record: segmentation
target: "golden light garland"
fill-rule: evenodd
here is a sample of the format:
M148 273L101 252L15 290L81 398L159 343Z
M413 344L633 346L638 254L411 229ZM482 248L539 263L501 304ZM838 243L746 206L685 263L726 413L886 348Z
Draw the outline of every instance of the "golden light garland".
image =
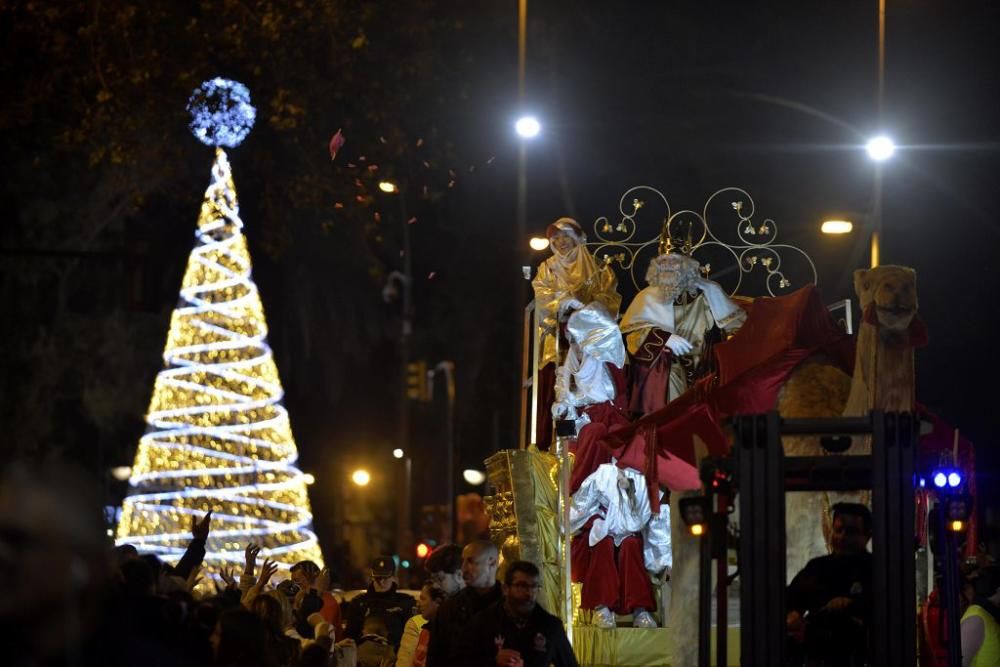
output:
M228 159L223 149L217 147L211 180L201 208L195 246L191 253L180 291L180 302L173 313L163 357L165 366L156 379L146 419L147 431L140 441L116 536L117 544L134 544L141 552L154 553L170 563L180 558L190 541L192 519L214 510L204 566L210 575L243 562L245 544L251 540L263 547L265 555L285 567L308 558L322 565L321 552L311 526L312 517L303 473L294 465L298 456L287 413L281 402L284 392L267 338L267 328L260 296L251 276L251 264Z

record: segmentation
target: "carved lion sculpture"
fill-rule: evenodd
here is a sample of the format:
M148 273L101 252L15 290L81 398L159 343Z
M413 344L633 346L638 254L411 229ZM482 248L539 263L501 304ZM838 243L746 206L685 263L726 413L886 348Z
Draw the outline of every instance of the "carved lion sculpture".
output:
M854 287L863 314L857 336L854 372L851 378L821 358L806 360L790 377L780 393L778 409L783 417L810 418L863 415L874 408L895 411L911 410L914 405L914 343L921 344L924 335L915 318L918 306L915 271L907 267L888 265L854 271ZM811 558L827 553L829 525L829 505L840 500L859 500L858 495L838 494L822 492L800 492L786 494L787 558L787 573L789 581ZM799 456L822 455L824 451L815 437L786 437L783 442L786 455ZM859 455L870 453L870 439L856 438L847 453Z

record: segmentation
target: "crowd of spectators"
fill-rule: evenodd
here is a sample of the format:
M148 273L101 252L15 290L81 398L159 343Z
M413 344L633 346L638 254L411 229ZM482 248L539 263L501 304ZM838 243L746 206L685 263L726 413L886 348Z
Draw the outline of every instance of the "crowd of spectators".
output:
M371 563L369 587L355 597L334 595L330 572L307 560L293 564L286 572L254 541L245 546L242 568L202 574L202 566L211 532L212 512L191 517L191 539L184 554L173 564L129 544L111 546L95 491L80 475L55 467L43 469L10 468L0 481L0 664L16 667L75 665L178 667L409 667L471 665L520 667L538 665L576 666L576 662L560 621L537 606L538 570L529 562L515 561L508 566L504 585L497 582L497 550L489 541L438 547L425 562L429 577L416 597L398 589L394 559L380 556Z

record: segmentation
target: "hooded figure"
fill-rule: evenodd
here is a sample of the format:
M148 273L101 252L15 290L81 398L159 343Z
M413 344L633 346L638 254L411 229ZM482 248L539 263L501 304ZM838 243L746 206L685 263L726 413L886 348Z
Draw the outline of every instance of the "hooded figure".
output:
M553 255L542 263L532 284L535 296L536 321L540 331L538 428L537 443L540 449L547 449L551 441L551 428L550 407L553 401L554 364L559 361L556 357L556 336L561 335L560 328L570 312L593 302L602 304L612 320L617 320L621 297L617 290L617 280L609 266L600 266L585 246L586 236L577 222L565 217L549 225L546 232Z

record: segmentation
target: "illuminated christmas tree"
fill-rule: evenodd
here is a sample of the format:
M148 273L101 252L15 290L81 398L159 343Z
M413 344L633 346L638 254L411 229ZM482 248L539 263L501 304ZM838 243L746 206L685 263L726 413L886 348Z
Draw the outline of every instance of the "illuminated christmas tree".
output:
M205 82L191 97L192 130L203 143L216 146L216 157L199 216L195 248L191 251L180 292L180 302L173 312L164 353L164 368L156 378L146 420L148 427L139 444L115 541L135 545L141 552L154 553L171 563L181 557L191 538L191 520L213 509L212 527L204 565L210 574L243 561L246 542L253 541L265 548L263 554L287 566L305 558L323 562L313 530L304 474L294 465L298 456L286 409L280 403L284 393L267 339L267 326L259 292L251 277L251 263L228 159L222 146L237 146L248 133L256 116L245 85L222 79Z

